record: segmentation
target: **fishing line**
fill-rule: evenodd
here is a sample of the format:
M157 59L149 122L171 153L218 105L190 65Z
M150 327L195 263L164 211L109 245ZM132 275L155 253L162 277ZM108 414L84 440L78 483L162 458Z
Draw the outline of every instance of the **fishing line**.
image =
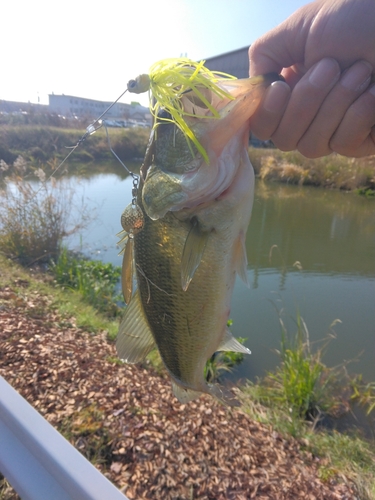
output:
M113 102L105 109L101 115L97 118L87 127L85 132L79 140L75 146L68 146L67 148L71 150L58 166L51 174L48 178L47 181L56 173L71 155L75 151L77 147L85 141L88 136L92 135L104 125L101 119L119 100L128 90L127 87L124 92ZM129 171L117 156L115 155L120 162L130 174ZM115 154L112 149L111 150L113 154Z
M132 198L132 206L136 206L136 200L139 182L139 176L128 169L126 166L112 148L108 131L107 125L105 121L102 121L101 125L105 128L108 145L110 150L115 157L120 163L132 178L133 179Z
M107 128L105 121L101 120L108 112L121 98L128 90L127 87L122 94L105 109L101 115L97 118L89 125L87 127L84 133L74 146L66 146L70 151L57 167L44 182L45 183L49 181L58 171L62 166L81 144L86 140L88 136L92 135L104 125L106 131L107 139L109 146L111 152L125 169L133 178L133 191L135 190L135 193L133 192L133 198L132 203L135 203L136 191L138 187L139 180L138 176L129 170L114 151L111 146ZM42 188L42 185L38 190L37 190L32 199L38 195Z

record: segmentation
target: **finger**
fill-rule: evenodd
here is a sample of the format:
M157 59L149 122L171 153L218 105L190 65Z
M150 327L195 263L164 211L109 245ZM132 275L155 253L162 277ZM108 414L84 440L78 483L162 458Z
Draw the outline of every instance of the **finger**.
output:
M340 67L334 59L326 58L320 61L309 70L306 74L297 84L293 90L284 114L278 127L272 137L274 144L280 149L284 151L288 151L296 149L299 141L306 131L317 114L322 103L340 77Z
M375 154L375 85L372 85L369 89L358 98L349 108L340 124L330 142L330 146L332 150L340 154L348 156L359 157L371 155Z
M277 128L287 104L291 92L289 87L285 82L279 81L275 81L266 91L264 97L257 110L252 117L251 122L251 131L261 140L268 140Z
M315 158L330 154L332 151L330 147L330 141L348 109L357 98L365 91L369 84L371 79L372 66L365 61L358 61L346 71L344 72L339 81L330 92L325 99L313 121L298 143L297 149L305 156L309 158Z

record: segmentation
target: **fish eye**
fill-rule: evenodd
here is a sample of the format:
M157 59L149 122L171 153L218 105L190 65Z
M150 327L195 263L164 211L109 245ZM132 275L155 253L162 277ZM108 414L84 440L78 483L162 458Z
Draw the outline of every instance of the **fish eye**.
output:
M137 85L137 84L136 80L129 80L128 84L128 88L130 89L134 89Z

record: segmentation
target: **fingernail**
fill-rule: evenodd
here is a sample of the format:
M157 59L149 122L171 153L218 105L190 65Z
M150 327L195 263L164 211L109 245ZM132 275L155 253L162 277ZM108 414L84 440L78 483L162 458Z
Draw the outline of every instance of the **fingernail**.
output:
M334 84L339 78L340 74L340 69L338 64L334 59L325 58L318 62L312 71L309 77L309 82L313 85L319 88L323 89Z
M340 82L342 86L350 90L358 91L366 84L368 85L370 77L372 70L372 66L365 61L359 61L346 71L343 75Z
M267 90L264 101L263 106L265 110L271 113L279 113L284 109L287 97L290 93L290 87L284 82L278 81L271 84L271 86Z

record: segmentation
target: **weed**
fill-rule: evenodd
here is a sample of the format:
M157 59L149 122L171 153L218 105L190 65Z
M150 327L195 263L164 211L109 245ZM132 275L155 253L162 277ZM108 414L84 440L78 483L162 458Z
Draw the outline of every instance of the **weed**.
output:
M283 410L288 417L285 421L286 426L293 435L298 434L301 421L312 421L314 427L326 416L337 418L350 410L350 392L348 388L352 383L344 365L332 368L328 368L322 361L323 355L331 340L335 338L333 327L340 320L335 320L330 327L330 333L321 346L313 350L309 340L309 335L307 327L302 317L297 313L296 325L297 330L294 336L289 335L281 318L279 318L281 326L281 344L279 354L281 363L274 371L269 373L255 384L249 383L248 389L259 403ZM360 391L363 396L366 392Z
M56 262L52 262L50 266L58 284L78 291L87 302L96 308L99 312L104 313L111 317L117 316L120 310L116 302L121 299L116 293L116 289L121 273L121 268L114 266L110 263L105 264L100 261L91 261L75 255L63 247Z
M362 375L358 375L350 380L351 386L352 391L351 400L357 402L366 409L367 416L375 410L375 382L365 383L363 380Z
M269 373L266 380L274 392L274 398L288 407L289 411L303 418L312 419L319 415L328 411L332 404L331 394L327 394L327 388L332 380L332 374L321 361L323 349L318 349L316 353L312 353L307 328L303 319L298 313L297 318L297 331L294 340L290 339L281 318L282 335L280 355L282 365L273 373Z
M309 341L307 326L301 317L297 315L297 331L294 337L290 337L281 319L281 345L279 353L281 362L274 372L270 373L255 383L248 382L239 396L242 401L244 410L254 419L269 425L285 436L291 435L297 438L308 452L319 459L320 478L328 480L339 472L344 476L349 477L356 485L359 497L365 500L373 500L375 496L375 457L371 443L353 433L350 435L328 430L317 424L325 414L335 417L350 410L350 399L366 407L369 414L375 407L375 383L365 384L360 377L350 378L343 366L328 368L322 363L322 356L332 337L328 337L322 347L313 351ZM347 388L352 388L352 397Z
M57 257L63 238L87 226L90 219L84 206L76 207L74 201L74 191L68 183L58 182L52 179L46 183L44 172L40 169L36 172L40 179L39 183L29 181L25 175L27 163L19 156L13 165L14 173L5 180L4 188L0 190L0 249L6 256L17 260L24 265L30 265L37 262L42 263ZM71 215L74 208L80 215L80 220L74 225Z
M84 408L65 418L61 424L59 430L63 436L67 439L90 461L94 464L110 464L112 456L111 443L108 429L104 424L104 413L94 403L89 406Z

